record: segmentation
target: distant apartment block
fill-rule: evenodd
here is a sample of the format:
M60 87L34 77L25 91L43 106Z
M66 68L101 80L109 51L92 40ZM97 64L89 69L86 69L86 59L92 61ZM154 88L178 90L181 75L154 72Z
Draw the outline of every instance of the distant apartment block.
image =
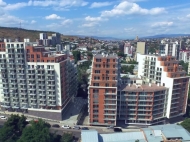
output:
M75 96L77 92L77 73L76 68L73 62L64 54L59 54L56 52L51 51L42 46L35 46L31 43L19 42L2 42L0 45L0 72L1 70L0 79L0 95L1 109L5 110L8 109L19 110L28 112L28 114L46 118L58 120L62 120L62 113L64 113L65 109L71 100L73 96Z
M177 43L163 43L165 44L161 44L159 48L159 54L165 56L172 56L176 57L177 60L179 60L179 55L180 45Z
M146 52L147 49L146 48L146 42L137 42L137 46L136 53L145 54L146 54L147 50Z
M118 57L116 55L96 54L93 59L91 70L91 74L89 78L89 125L117 125L117 122L121 121L123 123L128 125L149 126L147 125L163 124L167 123L168 119L172 119L185 114L186 112L188 90L189 82L189 78L186 73L178 63L179 62L175 57L171 56L148 55L144 54L137 54L137 61L139 62L138 73L138 77L134 78L124 77L120 78L120 66Z
M190 50L180 50L179 53L179 61L181 61L181 60L185 62L186 63L188 63L190 60Z
M39 42L38 40L39 44L40 45L47 46L51 46L55 47L57 43L58 44L61 44L61 35L59 33L55 33L50 36L47 35L47 33L40 33L39 36Z

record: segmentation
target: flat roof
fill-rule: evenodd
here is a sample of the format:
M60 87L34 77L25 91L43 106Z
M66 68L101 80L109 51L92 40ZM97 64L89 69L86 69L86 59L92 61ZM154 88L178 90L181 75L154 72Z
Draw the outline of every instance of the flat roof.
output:
M136 142L134 141L139 140L139 142L146 142L145 138L143 134L143 132L126 132L124 133L120 133L104 134L99 134L99 142Z
M99 142L98 137L98 132L95 130L82 130L81 133L82 142Z
M150 126L148 127L154 130L161 130L163 134L166 138L181 138L186 141L190 141L190 133L184 128L180 125L172 124L167 124L169 125L164 125Z
M144 84L140 85L130 84L130 87L129 84L125 84L121 86L121 88L120 86L118 90L122 91L133 92L153 92L165 90L169 89L163 86L158 86L155 84L151 84L151 86L148 85L150 84Z
M162 133L161 130L153 130L149 128L142 128L143 131L148 141L149 142L159 142L163 141L162 137Z
M112 58L117 58L119 57L115 54L97 54L93 56L95 57L93 58L109 58L107 59Z

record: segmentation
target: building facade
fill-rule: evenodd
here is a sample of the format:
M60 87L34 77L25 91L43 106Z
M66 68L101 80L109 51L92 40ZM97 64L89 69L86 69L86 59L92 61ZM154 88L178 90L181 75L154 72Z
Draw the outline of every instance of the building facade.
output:
M185 62L185 63L189 63L190 59L190 50L180 50L179 55L179 61L181 61L181 60Z
M161 44L159 48L159 54L165 56L172 56L176 57L177 60L179 60L179 56L180 46L178 43L163 43L165 44Z
M89 94L88 98L89 104L89 124L94 125L108 125L108 124L112 125L116 125L117 109L117 89L119 78L119 74L118 76L119 70L118 57L115 55L98 54L93 57L91 72L91 74L89 78Z
M170 56L148 55L144 55L138 54L137 57L139 64L138 77L143 79L146 82L158 84L159 83L160 85L168 88L168 98L166 116L168 119L179 116L184 115L186 112L187 101L188 95L189 82L189 78L186 74L181 65L179 65L179 61L175 59L177 58L176 57Z
M1 67L0 65L1 73L0 81L1 99L1 109L9 109L25 111L32 115L35 115L40 117L58 120L62 120L62 114L69 103L72 99L72 97L76 95L77 91L77 71L75 66L66 55L62 54L58 54L54 52L47 50L42 46L35 46L31 43L19 42L7 42L3 43L0 43L5 45L5 51L0 51Z
M179 61L175 57L171 56L147 55L137 54L137 61L139 62L138 73L138 78L120 77L120 66L118 62L119 60L116 55L96 54L93 59L91 70L91 74L89 78L89 124L94 125L117 125L117 122L121 121L128 125L149 126L147 125L163 124L167 123L167 120L186 114L187 98L188 96L189 78L186 73L182 68L182 66L178 65Z

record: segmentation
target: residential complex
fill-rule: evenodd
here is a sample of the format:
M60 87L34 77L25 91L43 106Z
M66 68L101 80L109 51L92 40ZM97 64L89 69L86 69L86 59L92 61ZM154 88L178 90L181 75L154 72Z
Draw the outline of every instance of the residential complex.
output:
M139 64L138 70L138 74L137 78L130 78L126 77L120 78L120 66L118 62L119 58L115 55L101 54L96 54L93 59L89 84L89 123L92 125L116 125L116 121L122 121L126 124L131 125L140 125L138 126L146 125L163 124L167 122L167 119L171 119L182 115L186 113L187 100L189 80L189 77L186 76L186 73L178 63L175 57L171 56L163 56L156 54L152 55L140 54L137 53L137 60Z
M47 49L43 46L37 46L35 44L28 42L1 42L0 45L0 68L1 72L0 79L0 90L1 94L0 99L1 105L1 109L11 109L24 111L28 112L29 115L33 115L45 118L53 119L58 120L62 120L62 115L67 105L71 101L72 97L76 95L77 91L77 71L75 66L73 62L64 54L59 54L58 52L54 52Z
M174 57L170 56L148 55L142 55L138 54L137 57L139 64L138 77L143 79L146 82L158 84L160 84L160 85L168 88L168 93L167 100L168 98L167 104L167 108L165 114L167 118L170 118L185 114L186 112L187 101L189 84L189 78L186 74L181 65L179 65L179 61Z

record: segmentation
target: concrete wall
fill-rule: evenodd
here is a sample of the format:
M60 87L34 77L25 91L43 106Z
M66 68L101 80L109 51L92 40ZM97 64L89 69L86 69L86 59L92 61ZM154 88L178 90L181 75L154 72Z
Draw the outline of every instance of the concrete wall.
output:
M46 111L42 111L28 110L28 115L33 115L39 117L50 119L57 120L61 121L62 119L62 114L60 110L60 112L56 112L48 111L50 112Z

